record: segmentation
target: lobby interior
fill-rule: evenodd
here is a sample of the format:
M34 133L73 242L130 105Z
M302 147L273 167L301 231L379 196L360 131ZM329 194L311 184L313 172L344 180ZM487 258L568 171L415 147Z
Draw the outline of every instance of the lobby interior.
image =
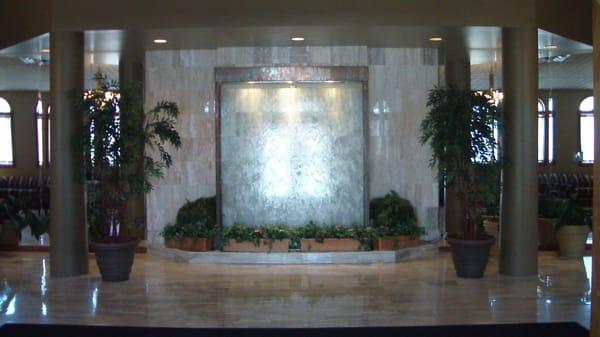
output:
M600 283L596 282L600 239L597 221L600 203L592 198L598 153L594 100L600 99L600 2L596 0L417 1L399 0L347 1L222 1L156 0L151 7L143 1L7 0L0 3L0 16L6 24L0 42L0 323L212 328L290 328L416 326L576 322L600 337ZM432 159L433 150L423 139L424 122L430 115L432 90L449 87L484 98L501 116L490 130L497 145L493 155L502 166L498 174L494 202L481 208L480 230L495 238L482 277L457 276L453 237L464 235L456 187L444 188ZM161 173L129 184L118 206L103 196L104 169L112 175L120 155L130 149L119 140L130 132L125 114L137 101L124 98L134 91L145 113L142 124L152 126L156 135L133 157L144 174L152 167ZM395 238L391 249L381 248L387 236L379 233L376 200L399 200L410 205L415 227L406 246ZM558 201L582 211L588 228L583 252L566 254L557 236L562 222ZM102 260L100 250L127 243L134 262L123 280ZM81 115L96 111L116 114L100 154L97 131L102 120ZM187 208L201 208L201 219L183 220ZM327 240L349 241L350 248L325 248ZM203 249L184 245L187 235L202 239ZM89 148L78 154L80 137ZM139 184L144 193L128 193ZM98 89L98 74L106 87Z

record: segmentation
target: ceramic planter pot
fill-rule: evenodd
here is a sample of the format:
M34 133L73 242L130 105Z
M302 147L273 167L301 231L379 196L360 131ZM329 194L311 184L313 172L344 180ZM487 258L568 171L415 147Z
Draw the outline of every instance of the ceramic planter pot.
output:
M208 251L212 250L213 244L213 238L198 238L184 237L180 240L173 240L165 241L165 246L168 248L178 249L187 251L202 252Z
M415 247L420 245L421 241L417 238L414 239L406 235L393 237L383 238L377 238L373 239L373 250L395 250Z
M487 238L479 240L464 240L451 237L446 238L451 247L452 251L452 256L457 276L463 278L482 278L484 274L490 255L490 249L496 240L494 237L488 236Z
M241 242L237 242L234 240L229 240L227 244L223 247L223 251L228 252L288 252L290 243L290 239L276 240L268 240L264 239L260 241L259 246L255 246L253 242L245 241Z
M590 230L588 226L573 226L568 225L560 227L557 232L557 240L559 245L560 251L560 255L566 257L580 258L584 255L585 251L585 246L588 234L589 234Z
M301 252L335 252L356 251L360 251L360 241L355 239L326 239L321 243L316 241L316 239L301 239Z
M97 264L104 281L115 282L119 282L128 280L130 275L131 269L134 260L135 250L140 240L134 239L123 242L92 242L91 245L95 253Z

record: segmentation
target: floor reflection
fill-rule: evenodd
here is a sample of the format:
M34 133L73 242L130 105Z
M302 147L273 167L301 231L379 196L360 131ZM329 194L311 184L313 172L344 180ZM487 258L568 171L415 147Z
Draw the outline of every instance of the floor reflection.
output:
M0 322L139 325L160 326L228 326L237 327L260 326L296 326L425 325L442 324L575 321L589 327L591 259L573 260L558 258L549 252L540 255L540 272L538 277L515 278L497 274L496 260L492 261L485 278L481 280L465 280L455 278L449 254L443 254L436 259L395 264L320 266L245 266L191 265L173 262L146 255L137 255L131 280L120 284L104 283L99 279L94 261L90 260L91 274L77 278L51 279L48 275L49 264L46 254L39 253L0 255Z

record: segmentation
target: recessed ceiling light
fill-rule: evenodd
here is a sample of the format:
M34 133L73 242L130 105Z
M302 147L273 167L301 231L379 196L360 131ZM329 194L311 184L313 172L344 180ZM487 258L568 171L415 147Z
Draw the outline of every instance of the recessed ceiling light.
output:
M298 42L306 40L304 39L306 38L299 36L295 36L297 37L292 37L291 40L294 41Z
M548 49L546 50L555 49L559 48L557 47L559 46L555 45L550 44L552 45L547 45L542 48L544 49Z
M440 42L444 39L442 37L436 36L432 36L434 37L430 37L429 40L433 42Z
M155 39L152 41L156 44L166 44L168 41L165 39Z
M48 48L43 48L42 50L41 48L41 53L50 53L50 49Z

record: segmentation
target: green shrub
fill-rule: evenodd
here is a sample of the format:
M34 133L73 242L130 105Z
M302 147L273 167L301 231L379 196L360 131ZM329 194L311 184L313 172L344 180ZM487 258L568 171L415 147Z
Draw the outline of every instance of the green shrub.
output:
M162 230L160 234L166 241L175 240L180 240L184 237L197 238L208 238L214 236L218 231L216 224L216 197L207 197L205 198L200 198L194 201L187 201L178 211L175 224L169 224Z
M584 209L577 201L574 197L570 197L572 198L562 199L560 205L558 209L559 220L556 225L557 230L564 226L587 226L591 228L591 214Z
M374 229L376 232L377 237L385 237L403 235L408 235L414 238L417 238L425 233L424 229L418 226L418 222L416 212L409 200L401 197L393 190L384 196L372 199L370 203L370 219L372 220Z
M206 197L200 198L194 201L187 201L179 210L176 217L176 224L183 225L193 223L200 221L206 222L207 226L216 227L216 197Z
M370 248L370 241L375 235L375 231L370 227L365 227L354 225L349 227L345 226L335 225L319 226L311 221L305 226L299 227L294 229L293 240L294 242L298 242L304 239L315 239L316 242L323 243L325 239L354 239L360 241L362 250L366 250Z
M164 239L166 241L177 241L182 239L184 235L183 234L183 227L178 225L169 223L163 229L160 233L160 234Z
M292 234L290 230L286 226L280 225L275 225L271 226L267 225L255 227L249 227L243 224L236 223L234 226L223 228L223 240L226 245L229 240L234 240L237 242L252 242L255 246L259 246L262 239L271 240L282 240L291 238Z
M538 216L542 218L559 218L560 214L560 210L563 205L564 201L562 199L550 198L541 198L538 207Z

